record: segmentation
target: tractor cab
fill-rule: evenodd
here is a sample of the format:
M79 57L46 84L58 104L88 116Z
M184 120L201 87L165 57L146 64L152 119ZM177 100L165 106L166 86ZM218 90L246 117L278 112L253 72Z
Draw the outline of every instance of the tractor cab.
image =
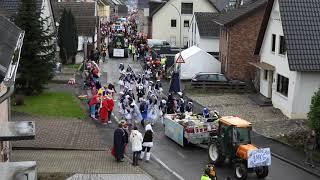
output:
M251 135L252 127L251 123L245 120L238 117L232 116L224 116L219 119L218 126L218 131L217 136L213 137L211 142L209 146L209 151L208 155L211 162L216 165L222 165L226 161L234 165L235 169L235 175L236 179L246 179L248 172L255 171L259 178L268 176L268 165L256 165L252 166L248 161L248 157L251 152L256 153L253 151L259 150L257 147L251 144ZM269 162L262 162L261 164L269 164ZM262 151L266 151L263 148Z
M242 119L238 117L230 116L225 116L219 119L218 135L218 139L220 139L222 148L226 149L224 150L224 156L232 158L236 155L238 149L244 149L245 145L251 144L251 132L252 128L251 123Z

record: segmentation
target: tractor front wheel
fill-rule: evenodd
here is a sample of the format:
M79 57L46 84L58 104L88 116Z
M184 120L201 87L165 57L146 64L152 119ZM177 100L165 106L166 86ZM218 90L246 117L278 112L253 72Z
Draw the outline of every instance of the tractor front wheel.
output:
M221 147L219 143L215 141L216 142L212 142L209 146L208 153L210 162L216 165L222 165L225 159L225 157L223 156Z
M256 174L258 178L266 178L264 177L268 176L268 166L261 166L263 167L259 167L255 169Z
M241 180L245 180L247 177L247 172L248 174L247 170L248 172L246 165L243 163L239 162L235 164L234 169L234 174L235 178Z

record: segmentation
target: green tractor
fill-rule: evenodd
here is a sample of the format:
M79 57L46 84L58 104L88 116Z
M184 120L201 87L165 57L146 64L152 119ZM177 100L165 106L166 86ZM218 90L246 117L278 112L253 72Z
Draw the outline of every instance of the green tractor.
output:
M109 42L108 53L110 58L115 57L129 58L128 57L128 48L126 44L125 43L125 39L124 35L119 33L120 34L115 34L110 43Z
M252 128L251 123L238 117L230 116L224 116L219 119L219 122L217 135L212 137L209 146L209 151L208 153L210 162L217 166L227 162L234 166L234 175L236 179L243 180L247 179L247 174L255 172L258 178L264 178L268 176L269 168L267 167L271 165L271 156L270 149L268 148L259 149L255 146L251 144L251 132Z

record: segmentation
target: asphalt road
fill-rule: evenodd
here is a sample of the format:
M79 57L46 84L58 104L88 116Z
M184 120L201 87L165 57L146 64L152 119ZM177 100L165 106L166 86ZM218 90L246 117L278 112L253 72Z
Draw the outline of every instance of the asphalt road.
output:
M163 125L159 122L154 125L155 134L154 143L154 148L152 148L151 162L141 162L140 165L144 170L156 179L162 180L175 180L179 179L192 180L198 180L203 172L203 168L208 161L207 149L195 146L182 147L177 144L165 136ZM269 169L269 176L264 179L271 180L314 180L320 179L279 159L272 157L272 164ZM101 63L102 71L107 72L107 81L114 83L118 81L119 75L118 67L120 63L124 63L127 68L128 63L136 73L141 73L141 66L136 61L132 62L132 58L124 59L118 58L120 59L110 59L107 63ZM113 131L116 126L116 122L106 127L106 126L97 125L101 132L102 136L108 143L113 144ZM219 179L224 179L229 176L233 177L233 172L231 167L226 166L217 168L218 177ZM256 174L248 174L248 180L252 180L257 179ZM128 156L131 157L131 146L127 150ZM116 108L113 113L117 118L119 117ZM101 78L103 84L106 82L106 77ZM140 128L140 132L144 132L141 126Z

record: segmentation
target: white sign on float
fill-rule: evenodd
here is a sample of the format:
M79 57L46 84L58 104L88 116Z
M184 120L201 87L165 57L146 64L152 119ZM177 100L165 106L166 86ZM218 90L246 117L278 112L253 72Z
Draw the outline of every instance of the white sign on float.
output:
M271 164L271 153L270 148L264 148L260 149L252 150L248 151L248 168L251 168L265 166L270 166Z
M113 56L116 57L124 57L124 49L114 49L113 52Z

